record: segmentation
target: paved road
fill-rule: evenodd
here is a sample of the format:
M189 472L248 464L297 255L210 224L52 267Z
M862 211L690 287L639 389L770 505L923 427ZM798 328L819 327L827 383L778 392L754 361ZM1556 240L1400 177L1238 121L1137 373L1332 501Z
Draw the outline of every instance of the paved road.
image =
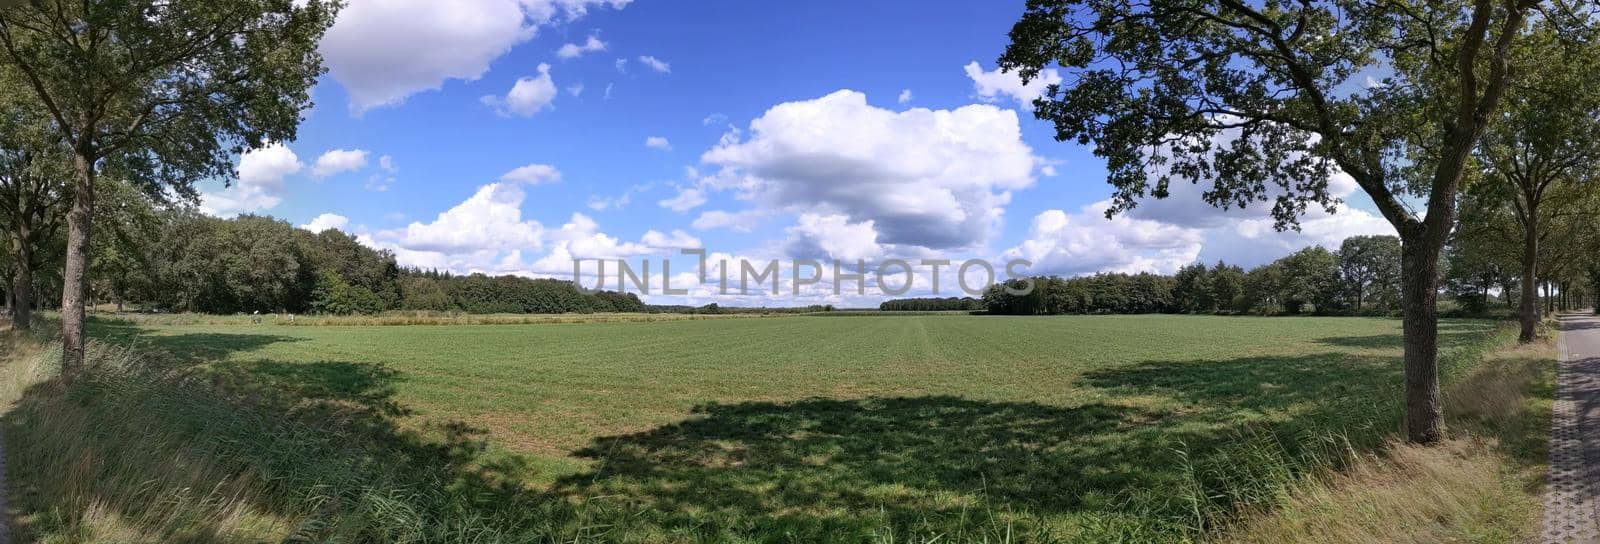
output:
M1600 487L1600 317L1568 314L1560 319L1560 356L1557 390L1552 423L1550 478L1545 501L1546 508L1543 541L1549 543L1600 543L1600 498L1596 492Z

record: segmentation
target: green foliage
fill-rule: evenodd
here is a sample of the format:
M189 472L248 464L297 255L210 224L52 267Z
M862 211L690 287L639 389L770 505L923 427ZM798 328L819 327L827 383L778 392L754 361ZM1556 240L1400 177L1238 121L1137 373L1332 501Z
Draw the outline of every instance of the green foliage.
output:
M975 311L983 309L983 304L981 300L969 297L946 297L944 298L911 298L886 300L879 305L879 311Z
M1338 256L1319 246L1312 246L1280 259L1277 263L1283 269L1278 288L1278 298L1288 312L1295 314L1301 313L1307 305L1314 306L1318 313L1333 313L1342 308L1343 304Z
M1388 312L1400 309L1401 249L1399 238L1392 236L1355 236L1344 240L1338 253L1340 273L1352 298L1351 303L1355 311L1360 312L1370 309L1377 312Z
M1198 263L1194 263L1179 269L1174 278L1173 296L1176 311L1188 313L1210 313L1216 309L1211 292L1209 272L1205 265Z
M1027 291L1027 280L1014 279L993 286L984 293L983 302L988 313L999 315L1117 314L1166 313L1176 311L1173 299L1174 280L1170 277L1145 273L1135 274L1102 274L1078 278L1040 277L1032 278L1033 288L1027 294L1017 295L1012 293Z
M337 4L323 1L221 0L171 2L154 0L104 1L32 0L0 11L0 61L26 82L21 91L51 117L55 139L102 173L136 184L153 197L163 195L161 186L182 197L194 197L193 183L203 179L235 177L233 159L241 150L295 138L301 113L311 105L309 90L324 71L316 46L334 18Z
M1324 316L1358 312L1358 292L1382 301L1394 301L1399 263L1398 246L1393 237L1356 237L1344 243L1350 258L1314 245L1246 273L1242 268L1219 262L1212 268L1196 263L1182 267L1174 276L1107 274L1076 278L1032 277L1033 291L1026 294L1012 294L1027 290L1027 280L1014 280L994 286L985 293L982 301L987 313L1005 315L1183 313L1298 314L1313 311ZM1359 291L1353 285L1365 285Z
M313 312L337 315L368 314L376 313L384 309L383 301L375 294L364 287L352 285L336 272L331 270L324 270L318 274L311 297L311 308Z
M1209 299L1219 311L1242 312L1240 308L1244 294L1245 284L1245 272L1241 267L1227 264L1220 261L1209 271Z

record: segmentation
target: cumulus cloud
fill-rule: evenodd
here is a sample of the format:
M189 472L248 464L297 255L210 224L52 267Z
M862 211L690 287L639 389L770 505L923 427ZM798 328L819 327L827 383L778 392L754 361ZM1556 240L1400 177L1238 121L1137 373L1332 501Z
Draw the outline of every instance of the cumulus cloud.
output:
M534 163L519 167L505 173L498 179L503 182L520 183L531 185L536 185L541 183L559 181L561 177L561 173L555 167L545 164Z
M670 64L653 56L646 55L637 57L639 62L654 71L660 73L671 73L671 68ZM623 64L619 61L619 70L623 68Z
M319 46L332 76L348 91L352 111L361 112L377 107L399 104L416 92L440 88L448 79L474 81L487 72L492 61L509 51L514 46L532 38L539 27L561 20L573 20L583 16L592 6L624 7L630 0L455 0L444 2L433 0L350 0Z
M492 183L480 187L469 199L441 213L430 223L413 222L402 230L390 232L388 238L395 240L403 247L414 250L446 252L497 250L534 249L542 247L541 235L545 229L536 221L522 219L521 206L526 196L522 188L516 183Z
M711 230L724 228L738 232L751 232L765 214L758 210L749 210L737 212L731 212L718 210L702 212L690 225L697 230Z
M701 158L721 170L700 180L699 187L732 191L768 206L821 216L841 216L854 225L871 224L879 243L938 249L968 248L984 243L995 233L1012 191L1031 186L1037 160L1022 139L1016 112L982 104L947 110L915 109L897 112L868 105L864 93L844 89L818 99L779 104L751 122L748 137L733 131Z
M1103 218L1105 202L1088 205L1077 214L1069 214L1061 210L1048 210L1037 215L1032 222L1028 239L1005 253L1006 259L1023 258L1035 263L1029 272L1070 276L1102 272L1146 272L1169 273L1196 260L1204 244L1204 239L1200 230L1166 224L1156 221L1120 217L1110 220Z
M299 226L299 228L314 232L320 232L331 229L340 230L344 229L349 223L348 218L337 214L329 213L324 213L317 216L307 223Z
M532 263L527 273L531 275L546 275L560 277L571 277L574 259L605 259L609 260L622 259L657 253L658 249L647 243L623 242L618 238L601 232L593 219L581 213L574 213L569 221L560 228L546 233L551 242L550 251ZM656 233L667 241L672 239Z
M589 35L583 44L571 43L565 44L557 50L557 56L562 59L571 59L579 57L586 53L593 52L605 51L607 47L606 43L600 40L594 35Z
M701 240L679 229L675 229L666 234L655 230L649 230L642 236L641 241L644 245L654 248L697 248L702 247Z
M271 209L281 203L285 177L299 172L304 166L293 151L280 143L273 143L262 148L248 151L242 154L237 169L238 179L230 186L220 191L202 195L201 210L213 215L227 215Z
M897 102L902 105L910 103L913 99L913 92L909 89L903 89L900 93L897 99Z
M671 150L672 147L669 141L666 137L656 136L651 136L646 138L645 145L647 148L659 150Z
M993 102L1003 97L1014 101L1025 110L1032 111L1034 101L1045 93L1049 85L1062 83L1063 79L1056 69L1046 69L1041 71L1038 76L1025 85L1016 73L1007 73L999 70L989 71L983 70L980 64L974 61L964 67L966 74L974 83L974 90L980 98L986 101Z
M535 77L523 77L518 79L511 89L504 97L489 95L481 98L482 103L494 109L502 116L512 116L529 117L551 106L557 94L557 88L550 74L550 65L542 62L537 68L539 75Z
M335 149L324 153L314 163L311 173L312 177L320 180L340 173L357 171L366 167L369 151L358 149L351 150Z
M873 221L851 222L848 216L838 214L826 215L807 213L801 215L794 226L789 228L788 255L800 258L832 259L842 261L875 260L884 254L884 249L877 243L878 235Z

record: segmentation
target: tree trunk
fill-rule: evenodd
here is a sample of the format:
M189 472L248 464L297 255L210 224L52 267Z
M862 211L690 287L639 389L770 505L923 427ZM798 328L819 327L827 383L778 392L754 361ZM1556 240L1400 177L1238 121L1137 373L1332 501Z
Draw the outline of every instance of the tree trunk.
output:
M13 307L12 311L13 327L18 330L29 330L31 326L32 304L32 285L33 281L31 266L25 262L18 262L14 266L11 291Z
M1403 241L1402 254L1402 267L1405 392L1405 428L1409 442L1431 445L1441 438L1443 419L1437 368L1437 303L1438 259L1443 245L1420 235L1414 235Z
M61 315L63 352L62 377L69 381L84 367L85 339L85 276L87 268L94 203L94 165L88 154L80 150L76 155L74 165L76 170L72 193L72 204L68 214L68 233L63 280Z
M1523 284L1521 305L1519 314L1521 327L1519 341L1524 344L1534 342L1536 335L1536 327L1542 317L1540 313L1536 280L1537 276L1537 260L1539 245L1539 239L1537 233L1537 223L1525 228L1522 261ZM1530 221L1537 221L1537 216L1533 216Z
M29 237L25 223L25 218L16 218L18 231L12 233L11 239L13 262L13 275L11 283L11 296L13 327L18 330L30 330L32 321L33 290L32 249L26 241Z

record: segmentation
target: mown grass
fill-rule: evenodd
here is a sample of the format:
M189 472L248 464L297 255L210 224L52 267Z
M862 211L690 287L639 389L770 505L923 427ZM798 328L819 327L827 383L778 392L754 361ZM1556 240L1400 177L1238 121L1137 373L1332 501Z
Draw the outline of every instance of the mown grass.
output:
M27 530L48 542L261 541L293 536L319 542L509 542L542 541L694 542L1169 541L1232 536L1239 521L1282 510L1307 485L1382 452L1398 423L1399 344L1397 322L1377 319L1273 319L1159 316L1038 318L920 316L577 324L568 326L386 327L95 324L94 335L120 348L100 348L97 369L69 386L47 376L50 356L31 356L36 384L19 391L5 426L14 451L11 472ZM1446 366L1452 383L1469 383L1483 355L1509 338L1489 323L1445 323ZM1520 446L1489 437L1481 448L1500 456Z

